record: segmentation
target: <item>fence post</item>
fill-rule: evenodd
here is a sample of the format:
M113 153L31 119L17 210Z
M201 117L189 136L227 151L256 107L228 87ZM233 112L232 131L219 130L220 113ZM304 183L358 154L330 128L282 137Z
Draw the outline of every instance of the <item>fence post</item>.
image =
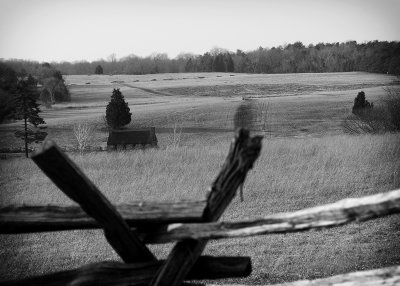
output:
M217 221L234 197L238 188L244 181L248 171L252 168L253 164L258 157L261 149L262 136L249 137L249 131L243 129L239 129L232 144L227 158L219 174L214 182L208 195L206 208L203 214L204 221ZM203 251L207 243L207 240L196 240L188 239L177 243L172 250L167 259L151 283L152 286L171 286L180 285L187 275Z

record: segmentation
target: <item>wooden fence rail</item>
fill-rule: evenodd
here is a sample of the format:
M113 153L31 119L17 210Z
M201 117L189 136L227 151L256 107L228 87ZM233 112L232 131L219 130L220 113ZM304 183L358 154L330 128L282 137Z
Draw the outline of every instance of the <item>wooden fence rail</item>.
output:
M118 262L101 262L87 265L73 270L63 271L25 279L4 282L0 284L2 286L31 286L72 285L76 286L85 285L115 285L113 286L125 285L144 286L149 284L156 273L165 261L157 261L141 263L129 264ZM201 256L196 262L188 274L187 279L210 279L246 277L251 273L251 261L249 257L219 257Z
M14 205L0 208L0 234L25 233L34 232L59 231L77 229L95 229L102 228L101 224L85 213L80 206L58 206L54 205L34 206L21 206ZM168 224L179 222L201 222L206 203L205 199L204 201L160 202L134 202L114 206L128 225L131 227L140 227L152 225Z
M294 212L275 214L261 218L242 221L230 222L203 223L185 224L175 224L169 225L165 228L160 227L158 232L154 230L153 232L139 232L139 235L145 243L163 243L186 239L216 239L242 237L280 233L305 231L310 229L331 227L338 226L356 221L363 221L400 213L400 189L389 192L377 194L360 198L345 199L332 204L323 205Z
M281 284L265 285L263 286L376 286L380 285L389 286L396 286L400 285L400 266L389 267L380 269L361 271L333 276L332 277L312 280L303 280L292 282L285 283ZM250 286L250 285L214 284L196 284L196 286Z
M384 193L376 194L359 198L344 199L334 203L287 213L279 213L256 219L232 222L162 224L166 219L158 221L159 225L155 225L150 229L139 228L149 222L155 223L158 216L162 215L162 211L149 204L145 207L149 212L134 218L135 214L140 213L139 203L133 204L130 211L130 205L117 206L116 210L125 210L120 212L129 226L136 228L139 236L144 243L165 243L187 239L218 239L271 234L276 233L305 231L314 228L323 228L337 226L348 223L373 219L393 214L400 213L400 189ZM85 215L79 207L8 207L0 209L0 233L15 233L89 228L102 228L99 224ZM171 211L174 215L168 216L168 220L185 221L179 219L189 210L185 208L194 205L196 213L191 216L194 222L200 220L201 208L206 205L203 201L197 202L185 202L181 204L163 203L162 208L176 205L176 209ZM65 208L69 211L64 212ZM158 214L153 217L154 213Z

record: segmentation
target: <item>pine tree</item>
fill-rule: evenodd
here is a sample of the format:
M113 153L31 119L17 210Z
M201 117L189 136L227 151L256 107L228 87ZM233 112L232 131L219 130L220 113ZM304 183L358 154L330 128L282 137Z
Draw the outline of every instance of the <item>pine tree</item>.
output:
M231 55L229 54L226 55L227 61L226 66L227 72L234 72L234 63Z
M111 99L106 108L106 119L108 126L114 129L119 129L123 126L131 122L131 116L130 109L125 101L123 96L119 89L114 89L112 94Z
M34 142L38 143L43 141L47 135L47 133L41 130L47 127L37 127L40 125L45 124L45 122L39 115L40 110L38 105L36 101L39 95L37 89L37 83L35 79L30 75L29 75L27 79L20 79L17 84L15 92L15 97L16 115L18 119L23 119L23 131L19 131L15 132L15 136L24 140L25 146L25 154L28 159L28 144Z
M356 114L364 113L369 109L373 108L373 103L367 102L369 101L365 99L365 94L362 90L361 92L359 92L357 96L354 100L354 104L352 110L353 113Z
M103 69L101 65L97 65L99 66L96 66L95 70L95 74L103 74Z

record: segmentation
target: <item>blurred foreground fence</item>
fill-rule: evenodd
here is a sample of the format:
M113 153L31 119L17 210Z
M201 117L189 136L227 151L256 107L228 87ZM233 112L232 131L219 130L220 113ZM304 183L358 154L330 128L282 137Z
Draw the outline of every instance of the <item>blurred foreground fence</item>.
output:
M17 280L0 282L1 285L180 285L186 280L216 279L234 277L245 277L251 274L251 259L247 257L223 257L201 256L208 240L301 231L311 229L337 226L356 221L364 221L400 212L400 190L359 198L342 200L331 204L289 213L276 214L256 219L236 222L217 222L236 194L260 153L262 136L250 137L248 131L240 129L235 137L224 165L211 187L206 200L195 202L184 201L171 203L141 202L114 206L66 155L53 142L47 142L32 158L47 176L70 198L80 206L9 206L0 209L0 233L5 234L102 228L107 240L124 262L102 262L86 265L81 268ZM344 283L355 285L364 285L369 283L391 285L400 284L400 266L346 274L318 280L293 282L284 285L338 285ZM157 260L145 244L164 243L177 241L166 260Z

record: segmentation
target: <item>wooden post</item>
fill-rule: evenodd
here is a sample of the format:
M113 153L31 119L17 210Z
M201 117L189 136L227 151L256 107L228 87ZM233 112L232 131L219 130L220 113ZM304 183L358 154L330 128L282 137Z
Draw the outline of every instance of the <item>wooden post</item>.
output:
M51 141L47 141L43 145L42 149L35 153L32 157L33 160L52 181L70 198L79 204L86 213L98 221L104 229L105 236L110 244L125 262L129 263L140 262L155 261L156 259L143 243L139 239L134 231L130 230L127 224L109 201L72 161Z
M262 136L249 137L249 131L243 129L239 129L230 149L228 156L218 176L212 185L211 190L207 199L207 206L203 214L204 221L217 221L234 197L238 188L244 181L248 171L252 168L253 164L258 157L261 149ZM196 240L188 239L177 243L174 247L160 270L150 285L157 286L173 286L181 284L203 251L207 243L207 240Z

